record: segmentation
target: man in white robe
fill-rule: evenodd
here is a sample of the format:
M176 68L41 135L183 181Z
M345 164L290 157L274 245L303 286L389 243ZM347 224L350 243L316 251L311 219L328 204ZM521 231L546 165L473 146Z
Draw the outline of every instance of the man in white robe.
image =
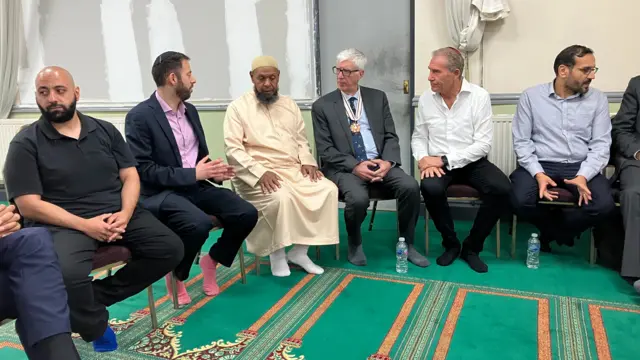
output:
M227 110L224 122L225 151L229 164L234 167L237 176L231 180L239 195L257 208L259 216L257 224L246 240L248 251L259 256L269 255L273 276L290 276L289 261L310 273L322 275L323 269L312 262L307 253L309 245L330 245L339 243L338 220L338 189L333 183L323 177L310 150L300 109L291 98L278 94L279 71L277 61L269 56L260 56L253 61L250 73L254 88L231 103ZM285 254L285 247L295 245L289 252Z

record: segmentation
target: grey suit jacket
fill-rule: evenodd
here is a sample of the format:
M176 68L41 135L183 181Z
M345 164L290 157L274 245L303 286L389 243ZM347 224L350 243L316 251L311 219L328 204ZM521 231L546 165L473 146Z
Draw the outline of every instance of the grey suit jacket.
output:
M640 123L639 119L640 113L640 76L636 76L630 80L622 101L619 111L613 119L612 128L612 158L617 173L625 167L631 164L638 166L640 162L634 159L635 152L640 151Z
M352 172L357 164L349 127L349 123L340 90L338 89L323 96L314 102L312 106L312 117L315 142L321 165L321 169L325 176L329 177L338 172ZM400 151L398 139L386 94L382 91L361 86L360 91L364 104L364 109L372 131L375 144L382 160L389 161L397 166L401 166Z

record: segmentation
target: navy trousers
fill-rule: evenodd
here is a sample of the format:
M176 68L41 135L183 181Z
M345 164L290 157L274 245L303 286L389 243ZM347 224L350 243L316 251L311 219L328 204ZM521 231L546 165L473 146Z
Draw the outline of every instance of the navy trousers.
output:
M523 168L518 168L510 176L512 185L511 202L514 210L518 216L534 224L541 231L541 241L556 240L565 243L609 217L615 208L615 203L613 199L611 188L607 179L601 174L597 175L587 183L593 199L580 207L566 208L541 207L536 204L539 200L539 191L537 181ZM545 172L557 185L570 191L577 199L579 195L577 188L571 185L565 184L563 180L574 178L580 169L580 163L562 163L540 162Z
M43 228L27 228L0 239L0 319L16 318L16 328L22 344L30 359L50 359L59 358L80 359L71 340L71 332L67 294L50 232Z

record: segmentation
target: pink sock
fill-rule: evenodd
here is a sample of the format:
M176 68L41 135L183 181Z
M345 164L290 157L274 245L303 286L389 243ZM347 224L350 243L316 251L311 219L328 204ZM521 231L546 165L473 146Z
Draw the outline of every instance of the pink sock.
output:
M178 303L180 305L186 305L190 303L191 299L189 295L183 282L176 280L177 285ZM168 293L172 296L171 288L172 290L171 281L171 274L167 274L165 277L165 281Z
M204 279L203 280L203 287L204 293L208 296L216 296L219 292L219 287L217 283L216 276L216 267L218 263L209 256L211 255L205 255L200 260L200 264L202 271Z

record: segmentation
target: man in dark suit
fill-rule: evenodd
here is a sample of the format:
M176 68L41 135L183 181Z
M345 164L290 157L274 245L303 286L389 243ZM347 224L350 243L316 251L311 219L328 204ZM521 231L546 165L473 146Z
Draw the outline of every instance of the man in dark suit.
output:
M21 230L20 217L15 211L15 205L6 206L0 203L0 321L7 318L16 319L16 328L21 342L29 359L47 360L62 359L80 359L71 337L70 315L67 300L67 294L58 260L51 235L47 229L35 227Z
M612 156L620 182L620 202L625 230L625 237L621 275L636 281L635 286L640 293L640 252L640 123L639 119L640 111L640 75L631 79L625 92L619 111L613 120L612 129Z
M141 182L141 203L182 238L185 248L184 258L174 272L178 280L178 301L180 305L189 303L190 299L183 282L188 278L190 269L195 257L206 240L213 226L211 216L216 216L225 228L222 235L200 262L204 276L203 287L206 295L215 296L219 291L216 279L216 264L230 267L247 234L251 232L257 221L257 211L253 206L226 188L214 186L213 182L220 185L234 175L231 167L218 160L210 161L204 132L196 107L186 101L190 96L196 80L191 71L189 59L185 54L169 51L159 55L152 67L152 74L158 89L149 99L137 105L127 114L125 124L126 139L137 161ZM167 275L168 288L170 279Z
M357 49L347 49L337 55L337 64L333 69L337 76L338 89L318 99L312 106L312 116L316 146L322 165L322 172L337 185L345 201L345 219L349 242L348 260L359 267L367 264L362 247L361 225L365 218L369 202L369 188L376 188L391 195L398 200L398 211L400 236L405 238L409 248L408 259L417 266L426 267L430 262L413 247L415 227L419 213L420 201L420 191L417 182L401 169L400 148L386 94L379 90L359 86L359 81L363 76L367 58Z

